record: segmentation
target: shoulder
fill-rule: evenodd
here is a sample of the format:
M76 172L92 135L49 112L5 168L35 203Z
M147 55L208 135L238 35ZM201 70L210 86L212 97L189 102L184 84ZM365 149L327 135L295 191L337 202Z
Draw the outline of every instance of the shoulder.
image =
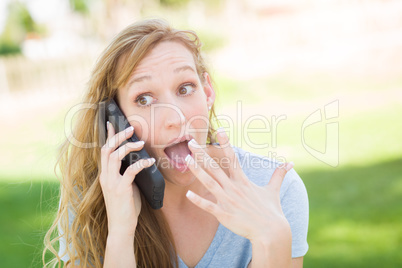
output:
M268 184L276 168L280 166L282 163L265 156L259 155L242 149L238 147L233 147L238 159L240 165L243 171L249 179L249 180L258 185L261 186ZM297 189L305 191L305 187L303 182L300 177L294 169L291 169L286 175L282 184L280 193L281 199L286 195L293 191Z

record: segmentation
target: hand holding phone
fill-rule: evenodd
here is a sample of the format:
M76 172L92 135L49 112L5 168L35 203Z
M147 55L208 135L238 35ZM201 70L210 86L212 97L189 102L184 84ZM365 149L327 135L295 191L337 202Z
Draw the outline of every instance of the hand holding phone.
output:
M163 205L163 201L165 184L163 176L157 168L155 164L144 169L136 175L135 182L147 201L153 209L160 209ZM116 133L124 130L131 126L130 124L114 100L113 98L109 101L101 102L99 109L99 120L101 135L107 132L106 122L109 121L115 129ZM120 170L120 174L123 175L126 169L140 159L148 159L150 157L144 148L139 151L131 152L123 158ZM120 147L129 142L135 142L139 140L135 134L133 133L132 137L123 142ZM100 139L105 141L106 134Z

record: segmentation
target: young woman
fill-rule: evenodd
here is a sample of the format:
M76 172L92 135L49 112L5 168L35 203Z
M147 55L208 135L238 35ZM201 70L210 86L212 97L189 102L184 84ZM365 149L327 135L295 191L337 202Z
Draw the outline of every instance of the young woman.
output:
M132 126L116 134L112 125L108 124L106 145L96 146L80 146L66 141L62 148L59 163L62 174L60 207L56 219L45 240L47 247L55 256L51 263L58 264L63 260L68 267L294 267L302 267L304 255L307 251L308 200L304 185L290 163L280 164L230 145L229 140L223 129L215 130L211 123L214 116L214 106L215 94L210 76L200 53L200 43L196 34L190 31L174 30L162 20L147 20L132 25L121 32L104 51L94 68L84 101L93 105L93 109L83 110L73 132L74 138L84 144L99 144L98 134L104 126L98 124L99 110L97 106L100 102L114 98ZM135 184L135 177L142 169L155 163L165 179L164 206L158 210L152 209L144 198ZM131 151L137 151L145 147L151 158L139 160L120 175L121 159ZM134 134L139 138L140 142L121 144ZM53 245L58 242L60 246L58 253Z

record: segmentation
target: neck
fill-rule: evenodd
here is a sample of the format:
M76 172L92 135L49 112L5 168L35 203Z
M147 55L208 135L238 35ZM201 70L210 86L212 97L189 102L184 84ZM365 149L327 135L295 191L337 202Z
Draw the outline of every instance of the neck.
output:
M207 192L204 186L194 177L191 184L187 185L178 185L171 182L165 179L165 182L164 207L163 205L164 210L184 210L190 208L194 206L186 197L186 193L190 190L200 195L200 196L204 196Z

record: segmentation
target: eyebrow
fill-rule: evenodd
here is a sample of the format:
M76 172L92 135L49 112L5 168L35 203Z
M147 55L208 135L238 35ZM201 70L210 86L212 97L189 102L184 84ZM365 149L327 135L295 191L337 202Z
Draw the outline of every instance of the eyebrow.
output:
M152 77L149 75L145 75L136 78L130 81L129 82L128 87L130 87L133 83L137 83L146 80L152 80ZM196 72L193 67L192 67L189 65L185 65L180 67L179 67L173 70L174 73L178 73L184 71L189 70L195 73L197 73Z
M178 72L189 70L195 73L196 73L194 69L189 65L185 65L180 67L179 67L173 70L175 71L172 72L176 73L180 73Z

